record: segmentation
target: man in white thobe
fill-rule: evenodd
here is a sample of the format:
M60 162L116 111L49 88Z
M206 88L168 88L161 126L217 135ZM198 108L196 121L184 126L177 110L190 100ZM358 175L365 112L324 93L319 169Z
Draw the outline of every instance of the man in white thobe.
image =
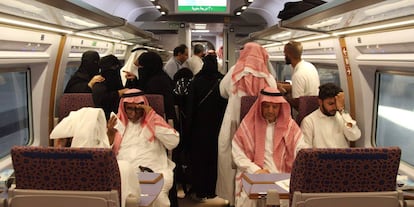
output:
M294 109L297 109L297 104L292 100L301 96L309 96L318 95L318 89L320 82L318 72L313 64L302 59L303 45L299 42L291 41L286 44L284 48L285 60L287 65L291 65L293 70L292 73L292 84L286 84L278 83L278 88L283 92L288 92L288 101Z
M174 78L175 73L180 69L186 67L188 68L189 67L187 61L188 57L189 57L187 45L182 44L173 49L173 57L170 58L164 66L164 71L167 73L171 80L175 79Z
M205 50L202 44L196 44L194 47L193 51L193 55L187 61L189 68L193 73L193 75L195 75L201 70L203 65L203 61L202 59L205 55Z
M256 207L256 200L249 199L248 195L242 188L241 178L243 173L259 174L276 173L290 173L297 151L302 148L308 147L303 140L303 136L299 127L291 117L289 105L277 88L268 87L262 90L258 98L242 121L232 141L232 154L234 162L237 166L236 183L236 193L235 207ZM282 206L286 206L287 202L282 202Z
M332 83L327 83L319 87L319 108L304 118L300 125L305 138L305 142L311 146L317 148L345 148L350 146L350 141L355 141L359 139L361 135L361 132L356 123L348 113L344 109L345 103L344 94L341 88Z
M179 144L179 134L160 116L149 106L148 101L145 97L143 92L137 89L129 89L121 98L118 111L118 115L110 118L108 130L112 131L116 128L113 148L117 156L118 160L127 160L137 172L140 172L140 167L150 168L154 172L163 174L164 184L159 195L152 205L155 207L165 207L170 206L170 202L168 196L169 191L173 185L173 170L175 165L167 156L167 150L172 150ZM122 126L114 126L114 120L117 124Z

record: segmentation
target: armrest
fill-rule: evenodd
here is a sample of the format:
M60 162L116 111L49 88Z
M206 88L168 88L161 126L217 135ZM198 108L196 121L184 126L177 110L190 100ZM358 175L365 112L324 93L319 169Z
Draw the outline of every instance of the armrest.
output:
M139 206L140 198L133 195L128 195L128 197L126 199L125 203L125 207L135 207Z

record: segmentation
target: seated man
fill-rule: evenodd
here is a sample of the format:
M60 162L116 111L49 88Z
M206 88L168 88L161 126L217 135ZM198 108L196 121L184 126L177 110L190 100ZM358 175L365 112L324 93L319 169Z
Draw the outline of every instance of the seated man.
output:
M109 140L107 134L107 125L103 109L86 107L72 112L59 123L52 131L50 135L51 139L61 140L66 137L73 137L71 147L88 147L92 148L96 147L109 148L113 141L113 139ZM118 163L121 179L121 206L124 207L126 198L131 195L140 199L140 194L141 192L138 178L134 170L128 162L119 160ZM64 147L64 145L59 145L56 147ZM59 141L54 143L60 143Z
M352 119L350 115L344 110L345 104L344 94L342 89L332 83L327 83L320 86L319 91L318 100L320 108L316 110L304 118L301 124L301 128L304 135L305 142L309 145L316 148L345 148L350 146L349 141L355 141L359 139L361 135L361 131L356 124L356 121Z
M122 95L119 105L118 115L110 118L108 126L109 131L117 130L114 135L114 143L113 148L117 155L117 159L129 161L136 170L136 173L140 171L139 167L144 167L149 168L155 172L163 174L164 180L164 185L159 196L154 202L154 206L170 206L170 202L168 197L168 193L173 184L173 170L175 165L172 161L168 159L166 151L171 150L177 146L179 142L179 134L170 126L166 123L164 119L160 116L150 107L146 98L143 92L137 89L130 89ZM116 123L118 118L120 123ZM115 123L117 126L115 130ZM124 127L117 127L121 125Z
M244 118L235 134L232 143L232 153L234 162L237 166L236 183L236 196L235 207L246 206L256 206L256 200L250 200L246 192L241 189L241 178L242 173L254 173L258 174L271 173L290 173L294 159L298 150L304 147L307 147L303 141L303 136L299 127L292 118L290 112L290 106L279 91L275 88L268 87L261 91L258 98Z

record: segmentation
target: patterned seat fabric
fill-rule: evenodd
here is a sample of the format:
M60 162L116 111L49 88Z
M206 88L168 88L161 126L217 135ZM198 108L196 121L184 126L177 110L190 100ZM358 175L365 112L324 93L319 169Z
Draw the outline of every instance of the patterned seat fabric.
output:
M296 191L303 193L342 192L365 192L392 191L396 191L396 178L400 162L401 150L397 147L387 147L383 148L349 148L327 149L303 149L299 151L293 165L290 182L290 201L293 197L293 193Z
M17 189L59 190L92 191L106 191L117 190L120 196L121 188L120 174L116 158L111 149L99 148L63 148L41 147L14 146L11 151L13 166L15 171L16 185Z
M318 96L302 96L298 98L298 113L296 117L296 121L299 126L300 126L302 119L311 113L315 110L318 109L319 105L318 100Z
M164 103L163 96L158 94L145 94L145 96L147 99L149 103L149 104L154 110L157 114L163 117L165 117Z
M243 120L244 116L248 113L251 107L256 100L257 98L257 96L243 96L241 97L240 114L240 121Z
M92 94L90 93L64 93L60 99L59 104L59 120L61 120L65 117L68 116L71 111L76 111L84 107L94 107L94 103L93 101Z

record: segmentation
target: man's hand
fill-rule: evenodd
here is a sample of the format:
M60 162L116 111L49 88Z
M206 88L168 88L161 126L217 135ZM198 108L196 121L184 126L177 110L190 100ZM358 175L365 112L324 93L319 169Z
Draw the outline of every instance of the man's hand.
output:
M88 84L89 88L93 89L91 88L93 87L95 83L99 82L103 82L105 79L103 76L99 75L95 75L89 82Z
M110 142L111 146L114 140L115 134L118 131L114 128L117 123L117 117L115 116L111 116L107 123L107 133L109 140L109 144Z
M148 105L140 104L139 107L144 109L146 115L147 114L152 110L152 107Z
M125 92L129 90L129 88L125 88L118 90L118 94L120 98Z
M292 92L291 91L291 85L289 83L285 82L277 82L277 87L280 92L284 94Z
M343 111L345 106L345 97L344 92L340 92L335 96L336 106L337 110L339 111Z
M132 80L137 78L136 75L130 72L122 70L124 71L121 71L125 73L125 78L129 80Z

